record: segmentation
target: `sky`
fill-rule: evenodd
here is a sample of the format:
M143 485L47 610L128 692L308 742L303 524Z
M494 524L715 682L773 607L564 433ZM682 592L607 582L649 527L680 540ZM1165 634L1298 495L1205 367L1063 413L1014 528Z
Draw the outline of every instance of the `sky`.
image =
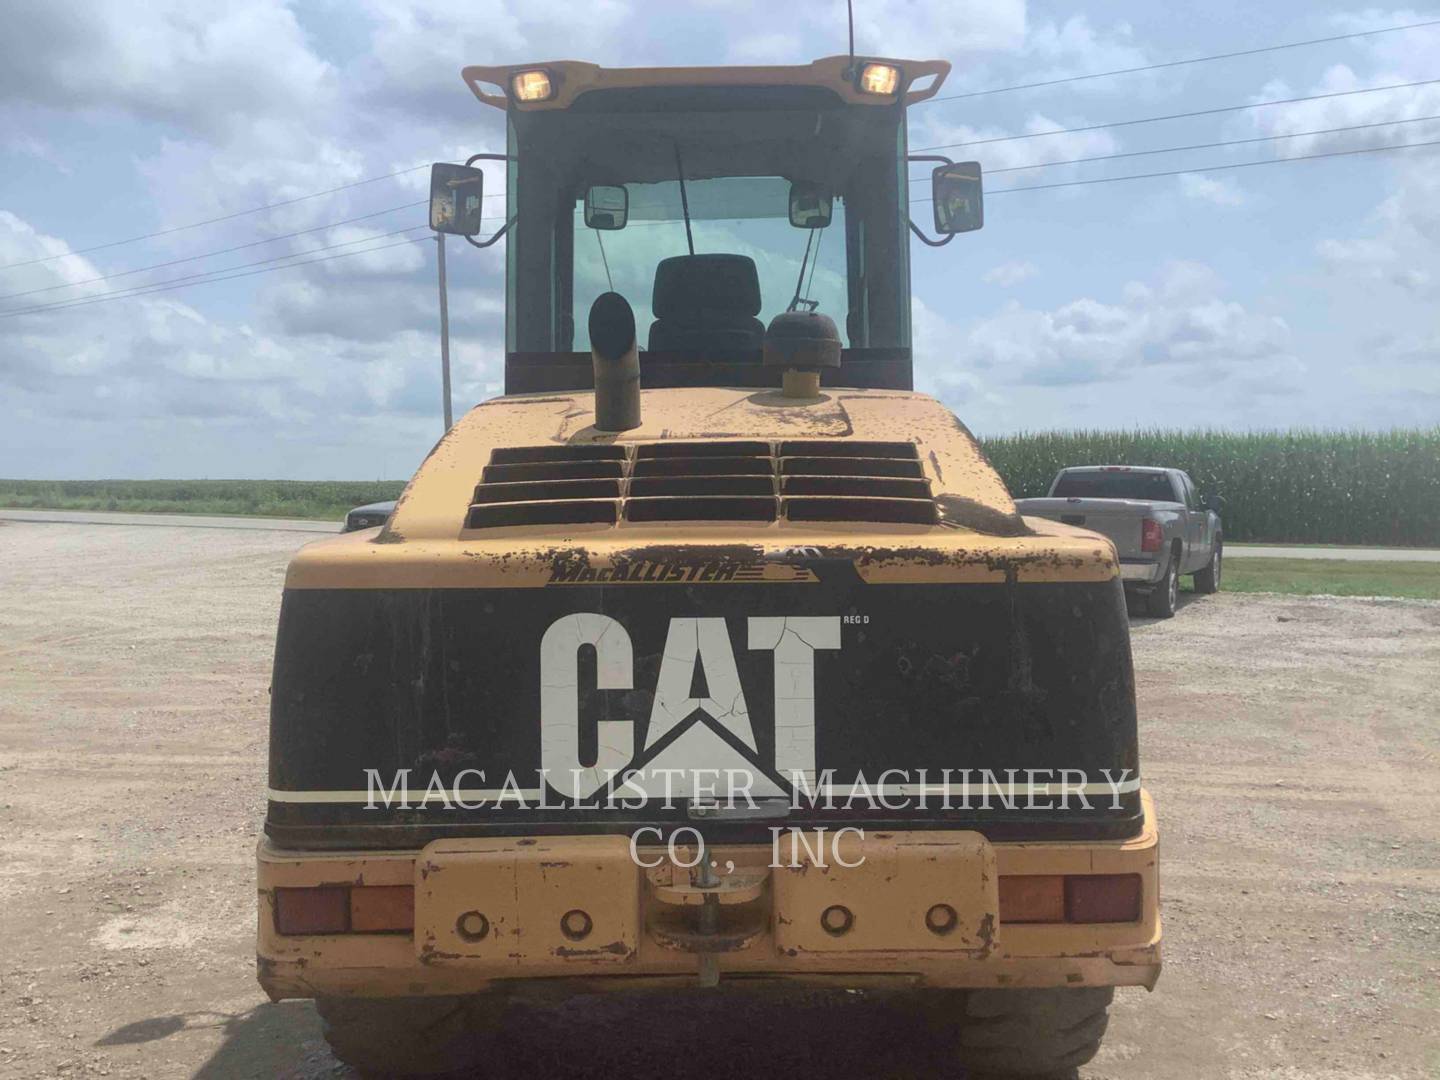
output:
M845 5L828 0L779 7L763 0L443 2L429 0L9 0L0 48L0 478L223 477L394 479L408 476L441 433L435 246L424 229L425 163L504 149L503 117L471 97L458 76L462 65L575 58L607 65L798 63L845 51ZM1440 141L1439 83L1059 135L1034 133L1440 78L1440 25L1200 64L919 104L908 117L911 148L993 140L945 152L980 159L987 176L986 228L938 249L912 246L917 389L937 395L979 434L1074 428L1396 427L1440 424L1440 146L1292 161L1333 151ZM1369 7L1298 0L1194 5L1008 0L855 0L857 53L952 61L943 96L1440 19L1440 8ZM449 271L456 414L502 391L503 251L450 243ZM228 268L232 279L115 298L122 290ZM1262 141L1035 169L1024 166L1245 139ZM1176 175L1025 191L1006 189L1154 172ZM390 173L401 174L310 199L298 197Z

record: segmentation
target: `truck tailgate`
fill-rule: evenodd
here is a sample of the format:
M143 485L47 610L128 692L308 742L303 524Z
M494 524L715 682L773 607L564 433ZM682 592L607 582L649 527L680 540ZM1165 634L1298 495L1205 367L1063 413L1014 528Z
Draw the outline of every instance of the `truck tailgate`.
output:
M1087 529L1107 537L1114 543L1118 557L1141 557L1141 521L1154 514L1155 504L1146 501L1111 499L1062 498L1035 498L1016 500L1017 511L1022 515L1036 516Z

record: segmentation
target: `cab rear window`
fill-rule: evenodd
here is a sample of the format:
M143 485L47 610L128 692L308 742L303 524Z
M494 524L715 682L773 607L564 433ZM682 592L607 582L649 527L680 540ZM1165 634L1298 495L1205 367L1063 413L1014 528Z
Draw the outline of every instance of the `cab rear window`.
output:
M1058 479L1053 493L1054 497L1107 498L1161 501L1177 501L1168 473L1108 471L1066 473Z

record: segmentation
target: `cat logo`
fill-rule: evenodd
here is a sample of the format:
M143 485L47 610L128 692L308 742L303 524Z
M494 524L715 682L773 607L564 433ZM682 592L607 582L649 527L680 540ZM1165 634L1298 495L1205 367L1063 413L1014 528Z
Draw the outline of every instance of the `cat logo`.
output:
M753 730L725 618L671 618L643 745L638 744L635 720L599 720L597 759L590 766L580 763L579 651L594 648L596 690L633 690L634 663L631 636L616 619L597 613L577 613L560 617L546 630L541 643L541 763L549 787L572 799L588 799L623 782L623 794L670 800L716 794L713 790L697 792L697 775L719 776L721 798L725 798L726 778L745 777L750 796L788 795L792 776L815 773L815 651L841 648L840 616L749 617L746 622L748 648L773 652L774 760L762 760ZM690 697L698 667L703 673L706 698Z

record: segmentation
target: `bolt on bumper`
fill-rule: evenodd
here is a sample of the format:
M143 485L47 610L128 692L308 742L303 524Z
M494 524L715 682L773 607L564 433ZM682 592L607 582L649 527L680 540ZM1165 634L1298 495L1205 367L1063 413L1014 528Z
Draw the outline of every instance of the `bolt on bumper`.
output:
M306 853L260 845L258 959L260 985L274 998L344 995L379 996L477 992L515 979L574 979L606 986L729 978L846 979L850 985L902 982L951 987L1102 985L1153 985L1159 974L1158 845L1153 806L1146 795L1143 832L1126 841L994 843L972 831L855 832L830 845L807 833L781 833L772 845L723 845L700 851L711 877L671 863L664 848L633 847L627 835L441 840L417 852ZM413 887L413 925L409 932L281 934L276 925L277 889ZM1006 922L1000 880L1138 876L1139 917L1118 922Z

